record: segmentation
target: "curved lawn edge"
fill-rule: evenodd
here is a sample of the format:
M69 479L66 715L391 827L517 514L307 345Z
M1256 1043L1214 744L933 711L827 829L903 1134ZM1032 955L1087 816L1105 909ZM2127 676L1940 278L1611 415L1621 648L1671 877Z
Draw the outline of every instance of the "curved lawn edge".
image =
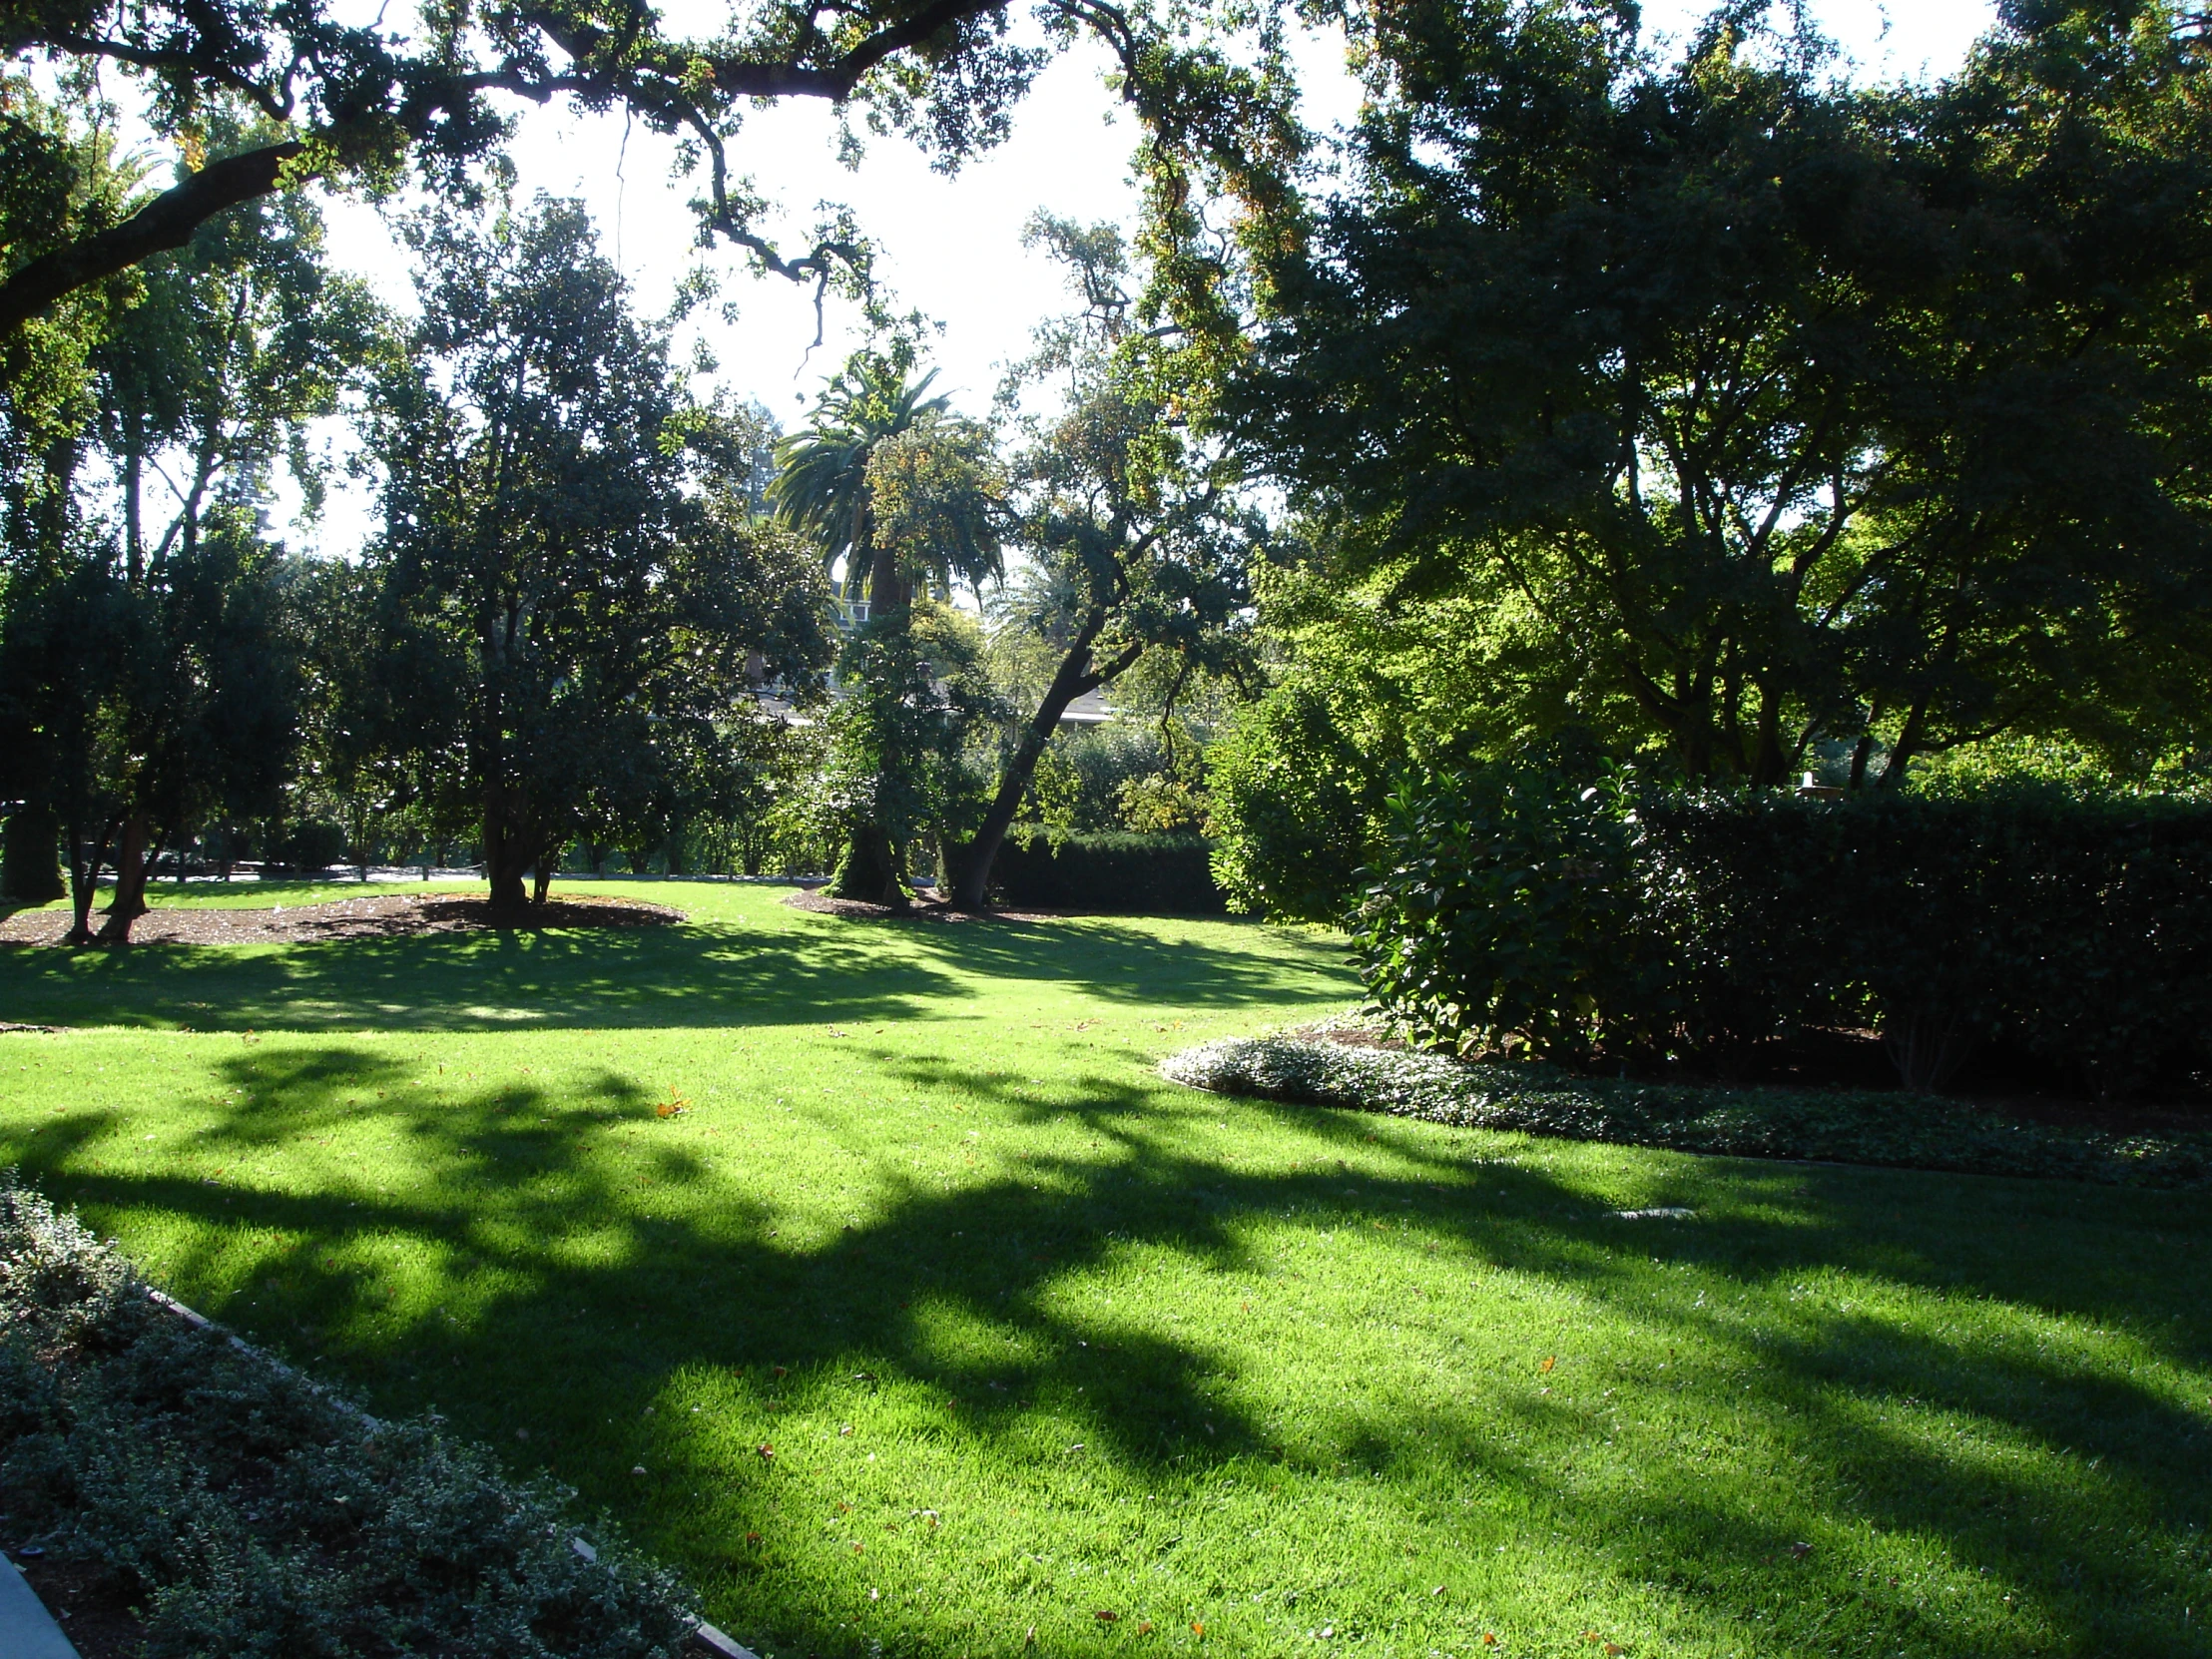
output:
M1870 1092L1721 1087L1576 1078L1544 1067L1465 1063L1435 1055L1382 1051L1287 1036L1218 1039L1181 1051L1160 1062L1161 1075L1185 1086L1282 1102L1365 1111L1456 1126L1714 1155L1844 1163L1984 1175L2066 1179L2108 1185L2169 1189L2212 1189L2212 1134L2127 1135L2009 1120L1948 1100Z

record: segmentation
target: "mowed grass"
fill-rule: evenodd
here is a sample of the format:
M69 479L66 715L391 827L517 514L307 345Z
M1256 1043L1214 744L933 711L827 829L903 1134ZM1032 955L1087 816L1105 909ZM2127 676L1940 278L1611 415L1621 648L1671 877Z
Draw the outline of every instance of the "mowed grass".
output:
M850 923L789 910L769 887L604 882L691 911L684 928L213 948L0 951L0 1019L70 1024L67 1035L0 1035L0 1153L121 1241L183 1299L358 1389L379 1411L439 1410L522 1472L547 1468L691 1575L713 1620L767 1655L1362 1654L1989 1655L2212 1653L2212 1202L2201 1196L1723 1160L1551 1142L1209 1097L1161 1083L1156 1058L1201 1037L1277 1026L1354 996L1332 941L1253 925L1149 918L949 925ZM1616 1219L1658 1205L1695 1209L1695 1221ZM267 884L213 897L271 903Z

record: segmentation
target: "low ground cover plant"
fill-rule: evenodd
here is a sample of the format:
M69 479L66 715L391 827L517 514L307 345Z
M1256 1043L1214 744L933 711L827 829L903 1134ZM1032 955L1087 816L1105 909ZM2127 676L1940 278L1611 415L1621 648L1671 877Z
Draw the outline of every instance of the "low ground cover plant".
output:
M158 1302L122 1255L35 1192L0 1174L0 1533L11 1547L31 1545L92 1568L115 1598L141 1613L147 1656L262 1655L284 1659L382 1659L421 1654L489 1659L644 1659L681 1653L697 1622L682 1584L595 1525L583 1549L562 1487L506 1479L487 1454L443 1433L433 1418L383 1423L296 1373Z
M1424 1041L1462 1052L1521 1052L1575 1067L1687 1059L1736 1066L1764 1045L1811 1026L1878 1027L1908 1089L1941 1089L1978 1046L2001 1038L2101 1098L2123 1098L2173 1068L2201 1064L2212 997L2212 803L2023 786L1822 801L1771 791L1682 791L1646 787L1619 773L1585 783L1540 767L1496 765L1413 778L1391 799L1388 844L1356 920L1357 945L1370 994Z
M1216 1092L1366 1111L1467 1127L1713 1154L1845 1162L1990 1175L2048 1177L2153 1188L2212 1188L2212 1131L2123 1135L2099 1130L2019 1121L1949 1102L1925 1102L1904 1110L1896 1094L1769 1087L1737 1088L1582 1077L1541 1064L1470 1064L1433 1053L1393 1052L1292 1036L1216 1040L1182 1051L1163 1063L1163 1073L1175 1081Z

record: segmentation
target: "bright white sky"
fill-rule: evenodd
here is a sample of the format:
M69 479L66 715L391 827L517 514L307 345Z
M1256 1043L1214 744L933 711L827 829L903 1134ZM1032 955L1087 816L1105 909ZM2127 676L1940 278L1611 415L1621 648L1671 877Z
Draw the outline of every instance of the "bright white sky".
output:
M899 298L942 325L932 349L943 389L968 413L983 413L1006 363L1027 351L1033 326L1070 304L1054 266L1020 246L1021 227L1039 207L1084 222L1133 223L1136 202L1127 167L1135 126L1101 85L1103 53L1056 59L1018 110L1009 142L950 178L935 174L903 140L874 141L859 172L837 165L830 112L803 99L752 115L731 160L781 206L799 247L821 201L849 204L882 253L878 273ZM825 346L808 355L815 325L810 295L778 278L751 278L736 250L695 248L689 188L674 179L673 145L614 116L579 117L554 107L526 115L513 150L524 189L584 199L646 309L664 309L677 280L700 263L716 273L739 313L734 324L705 308L697 324L721 364L716 381L767 406L788 427L799 423L821 385L857 341L833 300ZM1871 81L1939 76L1955 68L1994 15L1991 0L1813 0L1812 13ZM334 261L364 276L392 304L412 308L407 259L375 211L355 202L328 202ZM1315 39L1301 53L1308 125L1327 130L1354 114L1358 94L1331 46ZM357 549L369 528L366 501L355 490L334 491L320 526L292 526L293 545L342 555ZM1646 31L1680 39L1710 7L1703 0L1644 0Z

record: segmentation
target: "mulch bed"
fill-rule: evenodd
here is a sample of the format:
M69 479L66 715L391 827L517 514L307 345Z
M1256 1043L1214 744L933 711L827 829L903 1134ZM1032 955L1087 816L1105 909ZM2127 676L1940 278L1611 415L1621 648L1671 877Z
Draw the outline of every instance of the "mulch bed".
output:
M672 907L613 897L579 896L550 898L518 923L494 919L487 897L439 893L419 896L375 895L311 905L259 908L152 908L133 927L132 943L236 944L266 942L312 942L520 928L524 929L656 926L684 921L685 913ZM67 910L19 911L0 920L0 943L58 945L67 934L71 919Z
M902 920L928 920L942 922L962 922L984 920L1036 921L1062 919L1058 913L997 908L982 912L954 909L942 901L930 900L902 907L832 897L820 890L808 889L791 894L781 901L792 907L816 913L834 915L849 919Z

